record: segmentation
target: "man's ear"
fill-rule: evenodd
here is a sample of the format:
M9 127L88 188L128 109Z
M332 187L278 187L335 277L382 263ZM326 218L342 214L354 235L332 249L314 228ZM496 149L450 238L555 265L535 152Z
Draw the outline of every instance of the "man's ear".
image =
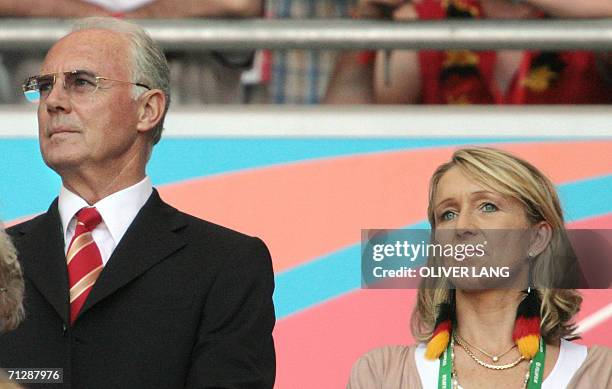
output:
M153 89L142 94L138 99L139 103L137 129L140 132L147 132L154 128L162 118L164 113L166 98L165 94L160 89Z
M532 232L531 243L529 249L530 256L535 257L544 251L549 245L552 238L552 227L547 221L541 221L537 223L532 227L533 234Z

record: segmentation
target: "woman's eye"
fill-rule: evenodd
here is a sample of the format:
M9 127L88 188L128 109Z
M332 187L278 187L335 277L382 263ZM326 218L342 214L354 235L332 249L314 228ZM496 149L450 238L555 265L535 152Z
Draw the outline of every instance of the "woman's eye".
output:
M497 206L491 203L485 203L481 206L481 210L485 212L494 212L498 210Z
M440 216L440 220L444 221L448 221L453 219L455 217L455 213L451 211L446 211Z

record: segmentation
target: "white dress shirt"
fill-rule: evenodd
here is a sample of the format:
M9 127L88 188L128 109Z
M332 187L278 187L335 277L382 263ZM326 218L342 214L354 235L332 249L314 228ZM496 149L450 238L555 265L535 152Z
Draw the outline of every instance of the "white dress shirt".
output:
M93 205L101 215L102 221L92 232L92 236L98 247L102 258L103 264L106 265L113 252L140 210L152 193L152 184L149 177L145 177L141 182L105 197ZM89 206L86 201L74 193L62 186L59 197L58 206L64 235L65 253L67 253L68 247L74 235L76 226L76 214L81 208Z

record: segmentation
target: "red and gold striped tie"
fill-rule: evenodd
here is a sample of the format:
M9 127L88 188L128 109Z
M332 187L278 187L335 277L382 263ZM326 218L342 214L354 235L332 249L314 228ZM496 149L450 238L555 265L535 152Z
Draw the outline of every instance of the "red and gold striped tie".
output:
M102 221L100 214L94 207L89 208L83 208L76 214L77 220L77 224L74 236L69 246L67 253L67 262L69 279L70 295L70 318L71 324L73 324L86 300L89 293L103 268L103 264L100 252L98 247L93 239L91 231Z

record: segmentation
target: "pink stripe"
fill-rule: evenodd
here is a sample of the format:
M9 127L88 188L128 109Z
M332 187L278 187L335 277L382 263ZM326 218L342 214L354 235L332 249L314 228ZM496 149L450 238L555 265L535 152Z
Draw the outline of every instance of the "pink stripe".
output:
M587 219L574 222L570 224L570 228L581 229L612 229L612 214L609 214Z
M425 218L428 181L436 166L448 160L455 147L364 154L288 164L216 176L169 185L161 189L162 198L184 211L263 238L270 247L276 272L285 270L357 242L362 228L393 228L410 224ZM573 180L610 173L612 162L612 141L505 144L498 146L525 158L540 168L557 184Z
M275 341L277 348L278 371L276 388L281 389L295 388L298 382L300 388L335 389L345 387L351 366L358 357L365 352L380 345L393 344L410 344L412 340L409 328L410 311L416 294L414 290L358 290L319 306L305 311L278 322L275 331Z

